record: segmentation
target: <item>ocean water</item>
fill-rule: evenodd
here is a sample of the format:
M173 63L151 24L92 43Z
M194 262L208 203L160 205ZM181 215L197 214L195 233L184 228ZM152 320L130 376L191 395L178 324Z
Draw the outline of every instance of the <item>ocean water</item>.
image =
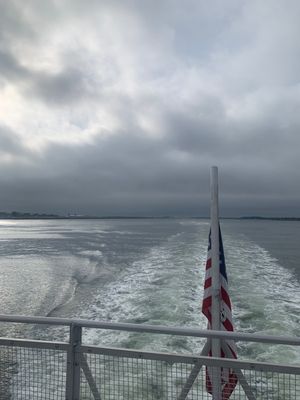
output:
M208 234L210 226L208 220L192 219L117 219L113 220L68 220L0 221L0 301L3 314L13 314L84 318L98 320L141 323L206 328L206 321L201 311ZM235 327L237 331L279 335L300 336L300 250L299 246L300 222L239 220L222 220L221 224ZM159 351L200 352L203 345L203 340L166 336L91 330L84 330L84 342L91 344L100 344ZM254 358L261 361L300 362L299 351L293 347L238 343L239 358ZM0 335L62 338L68 334L63 328L21 328L17 325L1 324Z

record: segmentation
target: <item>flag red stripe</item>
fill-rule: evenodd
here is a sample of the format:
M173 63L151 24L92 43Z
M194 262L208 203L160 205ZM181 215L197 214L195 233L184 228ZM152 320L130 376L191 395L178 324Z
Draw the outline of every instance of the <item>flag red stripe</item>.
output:
M233 326L229 319L227 319L221 323L223 324L223 325L227 331L231 331L235 330L233 328Z
M208 297L203 300L202 309L203 313L204 313L211 308L212 303L212 299L210 295L209 297Z
M212 278L210 277L205 280L204 289L205 289L209 288L212 284Z
M226 290L222 287L221 288L221 299L223 300L230 310L231 310L231 302L228 294Z

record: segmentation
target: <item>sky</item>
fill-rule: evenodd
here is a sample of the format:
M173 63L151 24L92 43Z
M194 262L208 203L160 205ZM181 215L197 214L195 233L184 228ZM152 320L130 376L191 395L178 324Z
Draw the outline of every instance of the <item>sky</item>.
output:
M220 211L221 216L263 215L270 216L300 216L300 2L296 0L123 0L0 0L0 210L72 214L141 216L145 215L208 216L210 203L210 168L215 164L219 169Z

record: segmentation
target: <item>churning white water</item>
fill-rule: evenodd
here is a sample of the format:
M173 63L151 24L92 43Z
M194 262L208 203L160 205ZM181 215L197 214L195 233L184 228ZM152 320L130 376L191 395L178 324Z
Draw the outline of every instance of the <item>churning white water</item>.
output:
M112 321L196 327L205 328L206 322L201 310L209 222L205 220L149 219L139 220L112 220L0 221L0 299L3 313L85 318ZM229 285L236 331L298 336L300 329L300 268L298 264L300 253L297 242L300 235L300 222L254 221L234 221L226 220L221 222ZM157 350L199 352L203 344L202 340L185 338L106 332L87 330L84 339L87 343L98 343ZM256 344L239 344L239 353L241 357L255 356L259 360L290 361L300 361L296 352L283 346L263 346ZM3 325L1 334L14 333L13 328ZM55 338L64 334L62 330L57 329L50 332ZM30 333L39 337L47 334L38 329Z

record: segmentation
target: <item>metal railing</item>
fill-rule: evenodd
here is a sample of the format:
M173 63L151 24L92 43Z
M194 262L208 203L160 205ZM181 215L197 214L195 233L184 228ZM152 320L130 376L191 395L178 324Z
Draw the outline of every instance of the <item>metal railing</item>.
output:
M164 399L185 400L212 399L211 395L206 391L205 382L208 373L211 377L216 371L231 371L237 376L237 384L229 399L268 400L300 400L300 365L287 365L263 362L234 360L227 358L214 358L205 356L205 347L201 355L189 354L175 354L85 345L82 341L82 328L91 328L118 331L186 336L210 339L233 340L240 342L254 342L266 344L277 344L295 346L300 346L300 338L198 330L198 329L120 323L98 322L94 321L40 317L5 316L1 314L0 322L31 324L40 324L69 327L69 340L65 342L53 341L0 338L0 400L9 400L133 400ZM228 399L225 391L217 400Z

